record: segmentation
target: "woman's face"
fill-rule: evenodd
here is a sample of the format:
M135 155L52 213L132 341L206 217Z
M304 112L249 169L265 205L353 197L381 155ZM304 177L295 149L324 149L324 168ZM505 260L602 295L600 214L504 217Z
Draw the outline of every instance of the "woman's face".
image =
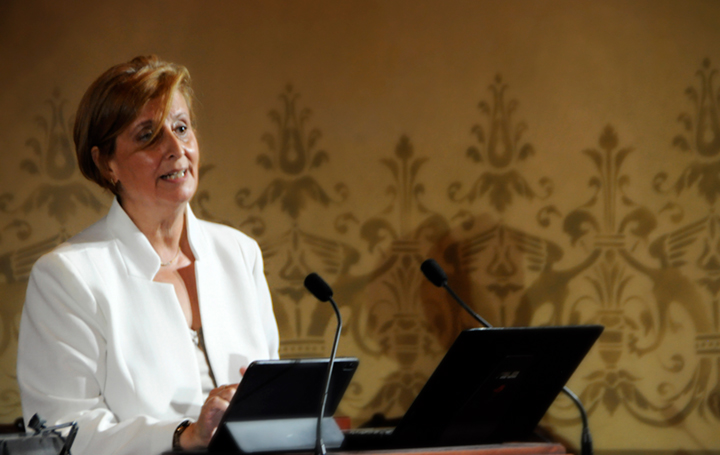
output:
M125 211L131 211L136 208L142 208L154 210L166 207L173 209L189 201L196 191L198 182L199 151L196 137L190 121L190 116L186 101L180 93L175 92L170 110L163 124L158 126L155 122L162 107L159 99L150 100L144 107L138 116L116 139L116 149L114 155L108 162L108 171L112 179L120 182L120 197ZM156 127L162 128L159 135L152 145L148 143Z

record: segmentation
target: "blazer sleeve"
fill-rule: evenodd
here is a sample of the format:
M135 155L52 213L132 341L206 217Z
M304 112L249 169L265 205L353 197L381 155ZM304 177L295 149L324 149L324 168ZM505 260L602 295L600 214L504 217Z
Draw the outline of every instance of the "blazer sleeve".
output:
M143 453L156 454L171 449L172 435L179 421L162 421L146 416L140 416L120 422L102 399L106 373L105 353L109 335L105 318L90 287L67 258L60 254L50 253L39 260L34 266L30 277L20 325L17 371L24 417L27 422L35 412L52 424L77 421L79 430L71 451L77 455L127 455Z

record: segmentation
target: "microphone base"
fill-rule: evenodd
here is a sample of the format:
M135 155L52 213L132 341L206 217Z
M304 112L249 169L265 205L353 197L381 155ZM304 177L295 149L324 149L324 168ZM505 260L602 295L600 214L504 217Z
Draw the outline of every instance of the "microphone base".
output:
M237 421L226 422L217 430L220 434L209 448L209 452L224 452L239 451L243 453L281 452L290 451L313 451L316 446L316 434L318 418L314 417L302 418L263 420ZM344 435L335 421L332 417L324 417L322 426L323 438L326 448L339 448L344 440Z

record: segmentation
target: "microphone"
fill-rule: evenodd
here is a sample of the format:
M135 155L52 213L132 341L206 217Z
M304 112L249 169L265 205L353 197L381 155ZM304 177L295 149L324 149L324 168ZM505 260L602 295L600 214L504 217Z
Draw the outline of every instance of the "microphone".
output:
M323 302L330 301L337 317L337 326L333 345L324 380L324 387L321 402L316 430L316 440L315 455L326 455L326 448L322 432L322 421L325 413L331 377L340 335L342 328L342 319L337 305L333 298L333 292L330 286L316 273L311 273L304 279L304 286L319 300Z
M492 325L489 323L470 307L456 294L448 284L448 280L447 275L440 265L433 259L429 258L422 263L420 268L424 275L431 283L437 287L443 287L457 303L461 305L470 315L486 328L492 328ZM579 410L582 420L581 453L584 455L592 455L593 451L588 419L586 411L579 398L565 385L562 390L573 402Z
M305 287L319 300L323 302L332 301L333 292L330 286L316 273L311 273L305 278L304 283ZM331 303L334 305L334 302Z
M421 270L428 280L437 287L443 287L453 298L460 305L476 320L485 327L490 328L493 326L483 318L463 301L452 289L448 284L448 280L447 275L442 268L434 259L431 258L424 261L421 265Z

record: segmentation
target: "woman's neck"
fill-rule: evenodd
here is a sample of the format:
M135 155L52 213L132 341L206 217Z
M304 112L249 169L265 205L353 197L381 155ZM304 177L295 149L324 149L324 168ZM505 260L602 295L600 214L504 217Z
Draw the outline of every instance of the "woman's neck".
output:
M127 204L123 204L122 200L118 199L124 210L139 230L144 234L160 257L163 263L170 262L178 255L185 230L185 214L187 207L187 202L173 209L164 210Z

